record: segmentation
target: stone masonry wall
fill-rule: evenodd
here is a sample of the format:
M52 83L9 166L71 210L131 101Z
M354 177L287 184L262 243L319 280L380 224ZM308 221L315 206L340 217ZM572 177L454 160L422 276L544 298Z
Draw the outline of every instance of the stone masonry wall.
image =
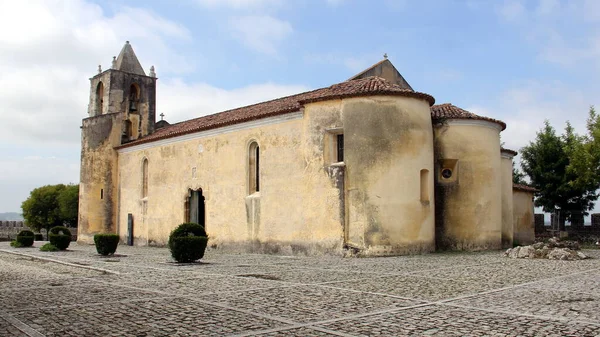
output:
M0 220L0 240L5 240L14 239L20 231L25 229L29 229L24 223L23 221L4 221Z

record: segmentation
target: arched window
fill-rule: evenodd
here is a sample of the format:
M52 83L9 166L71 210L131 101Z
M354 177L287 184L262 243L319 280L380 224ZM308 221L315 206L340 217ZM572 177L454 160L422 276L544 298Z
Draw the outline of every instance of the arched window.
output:
M248 177L249 185L249 194L252 194L260 190L260 150L258 145L256 142L252 142L249 147L248 161L249 165L248 164L248 169L249 179Z
M140 89L138 85L134 83L135 84L131 84L130 88L129 99L129 111L137 111L137 107L139 102L140 96Z
M96 115L99 115L103 113L103 107L104 91L104 87L102 82L99 82L96 91Z
M148 159L144 158L142 165L142 198L146 198L148 195Z

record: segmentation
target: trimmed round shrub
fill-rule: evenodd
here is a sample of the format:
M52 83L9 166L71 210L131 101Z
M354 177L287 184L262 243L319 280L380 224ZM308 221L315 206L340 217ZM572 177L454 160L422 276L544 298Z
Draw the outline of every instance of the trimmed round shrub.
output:
M32 231L28 230L22 230L17 234L16 241L20 243L22 247L30 247L33 245L34 239L34 234Z
M70 244L71 240L71 233L67 227L61 226L58 226L51 228L48 236L49 238L49 242L60 250L66 250Z
M119 242L120 238L118 234L95 234L94 237L94 241L98 254L105 256L111 255L115 253Z
M34 235L35 237L35 241L44 241L43 234L39 233L35 233Z
M168 245L172 256L177 262L184 263L189 263L202 258L207 247L208 237L203 226L196 223L183 223L170 233Z

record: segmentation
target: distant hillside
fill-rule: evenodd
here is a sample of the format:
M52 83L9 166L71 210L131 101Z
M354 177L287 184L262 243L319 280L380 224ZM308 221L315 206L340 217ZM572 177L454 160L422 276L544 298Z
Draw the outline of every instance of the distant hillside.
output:
M23 219L23 218L20 213L13 212L10 212L6 213L0 213L0 221L22 221Z

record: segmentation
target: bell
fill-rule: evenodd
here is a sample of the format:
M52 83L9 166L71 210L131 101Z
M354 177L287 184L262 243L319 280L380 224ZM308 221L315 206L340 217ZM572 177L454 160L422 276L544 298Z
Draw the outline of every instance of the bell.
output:
M130 102L129 111L137 111L137 105L135 101L131 100Z

